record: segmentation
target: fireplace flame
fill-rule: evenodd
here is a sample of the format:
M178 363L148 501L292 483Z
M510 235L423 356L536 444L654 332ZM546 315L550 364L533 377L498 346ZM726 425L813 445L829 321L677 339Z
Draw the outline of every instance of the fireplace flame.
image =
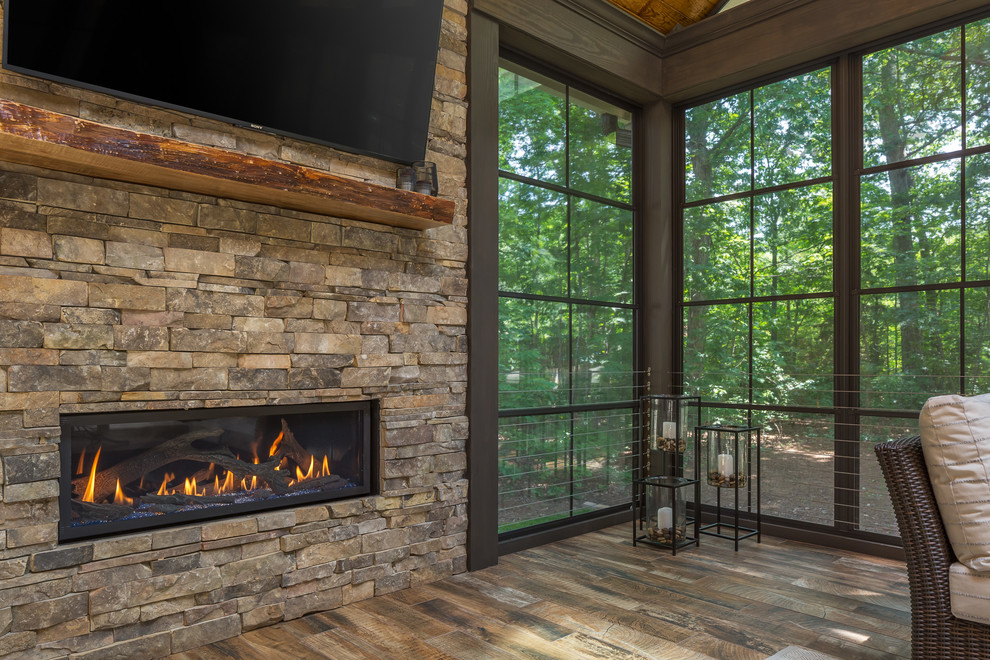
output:
M206 492L205 488L201 491L198 490L197 482L194 476L191 481L187 478L185 479L184 486L184 491L186 495L191 496L205 496Z
M97 472L97 467L102 447L97 450L92 466L86 489L82 498L82 501L87 502L94 503L95 489L95 476Z
M77 468L75 474L78 476L83 475L85 470L84 465L86 453L86 448L84 447L80 455Z
M156 494L161 496L168 495L168 486L169 482L175 479L175 475L172 473L166 473L163 477L163 481L161 485Z
M226 474L225 480L221 486L221 492L232 491L235 487L234 474L228 470Z
M117 478L116 485L116 490L113 502L115 504L122 504L129 505L133 506L135 499L124 496L120 486L120 482Z
M330 472L328 463L328 459L327 455L324 455L322 465L322 472L320 476L327 477L325 476L330 476Z
M311 456L310 464L307 473L303 474L297 465L296 471L297 481L301 482L308 479L312 478L315 464L315 458Z
M270 457L274 456L277 452L283 439L284 435L284 430L278 434L270 449L269 456Z

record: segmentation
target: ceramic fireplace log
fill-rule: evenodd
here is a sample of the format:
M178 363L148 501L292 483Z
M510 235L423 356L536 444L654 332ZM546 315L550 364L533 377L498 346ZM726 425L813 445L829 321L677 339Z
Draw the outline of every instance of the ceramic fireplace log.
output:
M319 477L306 480L296 483L290 487L290 491L297 491L315 489L344 488L347 484L347 480L337 475L330 475L323 477Z
M305 473L314 459L313 455L308 452L300 445L291 431L284 417L281 421L282 438L275 455L279 459L284 456L293 460Z
M289 492L288 482L291 476L288 472L279 470L280 460L274 460L263 463L250 463L237 459L226 447L221 450L210 452L205 451L197 452L184 456L177 460L195 460L205 463L212 463L234 474L236 482L246 478L256 477L270 487L272 491L278 494L283 494ZM210 484L199 484L205 486Z
M98 504L80 501L81 500L73 500L71 504L73 516L78 518L79 522L94 522L121 519L134 512L132 506L104 503Z
M267 484L277 493L288 492L288 480L292 475L277 470L280 459L258 464L245 462L236 458L228 448L213 444L197 447L195 443L219 437L224 431L219 429L193 431L169 440L154 448L97 472L94 479L94 502L102 502L113 498L118 480L122 487L139 480L155 470L181 460L197 461L206 464L213 463L230 471L239 478L256 476ZM90 476L82 476L72 480L73 492L78 495L85 493Z
M197 496L181 494L157 495L144 495L139 498L141 505L161 506L161 505L182 507L193 504L227 504L242 500L253 492L237 491L239 492L209 496ZM259 489L258 497L270 496L272 491L265 489Z
M304 472L308 471L309 467L314 460L314 456L305 450L298 442L288 426L286 421L281 419L281 438L278 442L275 453L271 455L273 461L278 461L281 470L288 470L289 475L294 474L293 468L297 466ZM213 481L218 472L215 465L210 465L199 470L189 478L195 478L199 485L204 485L208 481ZM255 441L260 445L264 436L260 429ZM238 480L245 476L252 476L252 474L236 474ZM290 458L291 462L285 461L284 458Z
M235 477L235 481L239 483L242 479L256 477L269 486L273 492L280 494L289 492L288 482L291 476L287 471L279 471L279 460L274 460L263 463L253 463L240 460L226 447L212 449L199 449L191 448L172 456L168 461L151 469L156 469L175 461L195 461L207 464L211 463L232 473ZM199 483L199 488L213 485L208 483Z
M193 442L219 437L223 432L222 428L192 431L167 441L154 448L97 472L94 478L94 494L93 501L97 503L112 498L116 491L116 486L118 479L122 487L140 479L156 469L177 460L176 455L187 450L191 451ZM86 491L90 478L88 474L72 479L72 492L79 497Z

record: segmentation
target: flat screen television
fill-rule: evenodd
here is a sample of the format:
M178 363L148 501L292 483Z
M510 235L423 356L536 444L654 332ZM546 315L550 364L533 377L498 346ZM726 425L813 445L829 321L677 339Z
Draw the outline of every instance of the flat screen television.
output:
M178 0L166 3L137 0L5 0L3 65L6 69L266 131L404 163L423 159L426 149L444 0Z

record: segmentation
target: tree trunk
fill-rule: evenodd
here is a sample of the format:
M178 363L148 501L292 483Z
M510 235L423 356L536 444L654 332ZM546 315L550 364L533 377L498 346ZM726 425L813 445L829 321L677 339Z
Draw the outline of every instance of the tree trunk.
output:
M712 170L709 146L706 139L708 118L706 113L699 112L692 114L686 125L687 142L690 146L691 162L696 180L703 182L702 198L710 198L712 194ZM687 354L689 350L694 356L706 354L705 348L707 336L707 318L703 307L691 306L686 309L686 338L684 367L687 367ZM700 235L696 233L689 237L683 246L685 253L683 257L684 261L700 269L707 267L712 243L710 236L706 234ZM693 301L702 298L701 292L692 291L690 296ZM690 381L700 377L702 373L696 373ZM688 374L684 373L684 382L689 381Z
M888 173L891 195L891 241L896 279L895 284L917 284L918 276L915 256L914 231L918 231L918 240L924 239L923 230L916 226L916 218L911 205L914 182L910 168L895 169ZM897 96L900 85L896 58L891 57L882 68L881 77L882 88L888 95L888 102L882 103L879 110L879 125L883 149L888 163L900 162L906 159L906 141ZM898 321L901 332L900 357L902 373L921 373L922 338L920 328L921 313L920 298L916 292L898 293Z

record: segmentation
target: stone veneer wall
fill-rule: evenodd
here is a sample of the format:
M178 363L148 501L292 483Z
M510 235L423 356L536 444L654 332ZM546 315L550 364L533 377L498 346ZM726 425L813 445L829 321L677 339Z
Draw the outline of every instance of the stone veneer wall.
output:
M401 589L465 570L466 512L466 217L466 1L447 0L428 154L441 171L440 194L458 202L455 226L425 231L406 230L0 163L0 641L0 656L14 658L141 658L167 655L287 619ZM91 541L57 543L58 447L60 413L381 399L380 495ZM395 165L25 77L1 72L0 96L105 123L275 158L391 186Z

